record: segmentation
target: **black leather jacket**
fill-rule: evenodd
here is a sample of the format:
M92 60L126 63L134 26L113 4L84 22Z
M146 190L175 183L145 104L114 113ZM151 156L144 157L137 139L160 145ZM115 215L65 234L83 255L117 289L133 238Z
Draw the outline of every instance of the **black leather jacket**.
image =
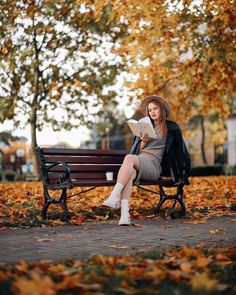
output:
M170 176L176 182L183 182L184 184L188 184L188 178L190 173L191 165L191 161L190 156L184 141L182 137L182 133L180 128L174 121L166 120L167 128L167 132L166 145L162 160L161 166L162 168L162 172L161 176ZM141 141L139 137L135 137L132 147L129 154L138 154L139 152Z

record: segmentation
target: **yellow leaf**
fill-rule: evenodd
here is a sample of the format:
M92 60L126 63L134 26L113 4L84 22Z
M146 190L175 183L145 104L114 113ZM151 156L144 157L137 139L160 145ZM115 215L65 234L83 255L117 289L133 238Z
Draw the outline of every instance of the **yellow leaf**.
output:
M38 295L52 295L56 294L53 281L52 281L50 277L46 276L42 277L37 273L35 271L32 275L32 279L20 278L16 279L16 280L13 284L13 290L16 294L21 295L33 295L31 294Z
M205 272L200 274L199 274L195 276L191 279L191 284L194 291L212 291L217 289L218 281L219 280L214 279L210 279L207 273Z
M109 247L113 249L119 249L117 250L122 249L123 250L124 249L128 249L129 247L128 246L114 245L110 245Z
M214 234L218 234L224 230L217 229L213 229L215 230L209 230L209 233Z

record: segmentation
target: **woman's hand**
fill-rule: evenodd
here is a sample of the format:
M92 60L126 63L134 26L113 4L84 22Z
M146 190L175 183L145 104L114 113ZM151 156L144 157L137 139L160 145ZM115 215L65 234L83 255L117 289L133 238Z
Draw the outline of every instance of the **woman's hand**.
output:
M148 141L148 134L145 133L145 134L140 133L141 144L140 149L144 149L143 148L146 144Z

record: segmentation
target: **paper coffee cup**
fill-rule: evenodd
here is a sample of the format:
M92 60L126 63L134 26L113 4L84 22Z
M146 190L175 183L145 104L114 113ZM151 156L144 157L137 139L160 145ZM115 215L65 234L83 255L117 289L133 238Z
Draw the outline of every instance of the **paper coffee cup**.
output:
M113 180L113 172L107 171L106 174L106 179L109 181Z

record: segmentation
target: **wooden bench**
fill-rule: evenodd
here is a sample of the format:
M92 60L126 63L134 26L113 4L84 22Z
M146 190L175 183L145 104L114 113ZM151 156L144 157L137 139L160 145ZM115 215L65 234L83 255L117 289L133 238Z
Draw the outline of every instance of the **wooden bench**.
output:
M68 190L74 187L85 187L85 189L77 195L87 192L99 186L115 186L117 175L124 158L128 151L124 150L71 149L59 148L43 148L37 147L36 150L39 158L40 164L41 175L43 183L44 193L44 203L42 211L42 218L46 220L48 207L52 204L60 204L64 212L64 219L69 219L69 213L67 205ZM180 204L181 208L180 215L184 217L186 210L183 197L183 183L177 183L170 178L161 178L156 181L140 181L138 184L134 183L138 187L152 193L159 194L160 198L154 212L158 213L161 207L166 200L173 200L173 204L171 208L171 215L174 219L174 209L177 202ZM164 192L164 187L176 187L176 193L169 195ZM54 198L50 196L50 190L60 190L62 195L58 198ZM112 171L115 179L111 181L106 180L106 171ZM150 190L142 186L148 186L150 185L155 185L159 187L159 190L155 191Z

